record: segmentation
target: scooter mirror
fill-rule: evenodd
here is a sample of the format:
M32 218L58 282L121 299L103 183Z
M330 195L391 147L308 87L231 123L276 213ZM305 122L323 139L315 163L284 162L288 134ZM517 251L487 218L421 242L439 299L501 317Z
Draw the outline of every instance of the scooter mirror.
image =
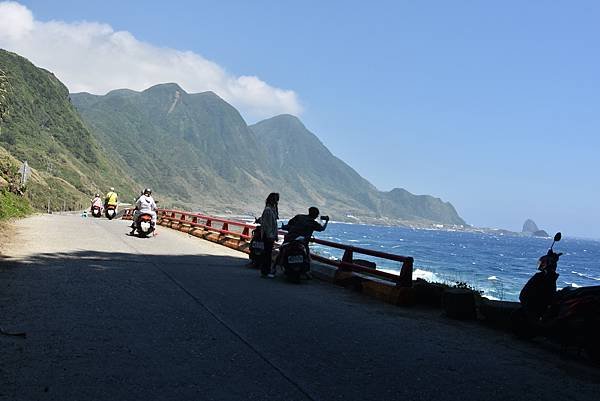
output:
M557 232L554 237L554 241L556 242L560 241L562 236L561 237L561 232Z

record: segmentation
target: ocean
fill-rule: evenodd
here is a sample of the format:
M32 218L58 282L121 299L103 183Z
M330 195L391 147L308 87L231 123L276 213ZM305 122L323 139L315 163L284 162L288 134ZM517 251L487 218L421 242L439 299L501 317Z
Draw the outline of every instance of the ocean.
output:
M413 278L421 278L431 281L448 283L465 282L475 289L483 291L484 296L494 299L517 301L520 290L526 282L537 270L537 259L546 253L552 243L552 239L467 232L458 232L338 223L330 223L324 232L315 233L315 237L336 242L415 258ZM600 285L600 241L574 238L570 238L563 232L563 239L553 247L556 252L563 252L558 265L558 288L569 286L575 287ZM399 263L363 255L357 257L374 261L379 269L397 273L401 267ZM310 250L330 258L341 258L343 251L314 244Z

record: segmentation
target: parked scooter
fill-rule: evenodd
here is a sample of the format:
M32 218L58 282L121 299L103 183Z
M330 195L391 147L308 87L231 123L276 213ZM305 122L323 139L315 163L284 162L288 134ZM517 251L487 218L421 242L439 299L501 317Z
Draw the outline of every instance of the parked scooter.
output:
M569 345L576 345L585 350L591 359L600 363L600 286L576 288L566 287L559 291L556 290L556 282L559 275L556 271L558 261L562 253L557 253L553 251L554 244L561 240L561 233L556 233L553 244L546 254L538 259L538 272L526 283L520 294L521 307L512 314L512 324L514 333L522 338L532 338L536 336L542 336L557 339L565 349Z
M307 275L310 270L310 259L305 237L300 236L288 242L283 243L279 249L280 254L277 259L282 266L287 279L292 282L299 283L303 275Z
M107 205L105 209L105 216L110 220L112 220L116 215L116 206L114 205Z
M260 224L260 218L255 217L254 223L258 225L252 231L252 237L250 243L250 252L249 257L254 267L258 267L262 255L264 251L264 243L262 239L262 232Z

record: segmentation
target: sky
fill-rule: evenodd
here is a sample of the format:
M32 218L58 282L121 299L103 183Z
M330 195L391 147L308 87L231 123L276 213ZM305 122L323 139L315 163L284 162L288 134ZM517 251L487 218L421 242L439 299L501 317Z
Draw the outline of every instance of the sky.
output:
M216 1L23 1L0 3L0 47L14 51L55 73L73 92L84 91L101 94L122 87L140 90L159 82L177 82L189 93L212 90L239 109L249 124L284 112L296 115L332 152L381 190L402 187L416 194L429 194L451 202L468 224L519 231L528 217L548 232L561 231L568 236L600 238L600 155L600 2L594 1L451 1Z

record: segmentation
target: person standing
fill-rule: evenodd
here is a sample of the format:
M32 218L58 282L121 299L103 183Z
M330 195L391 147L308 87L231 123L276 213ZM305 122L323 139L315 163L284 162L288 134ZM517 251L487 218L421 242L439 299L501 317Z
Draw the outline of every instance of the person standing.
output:
M278 209L279 193L270 193L267 198L265 203L265 207L261 216L260 221L264 246L264 250L260 266L261 268L261 276L264 277L273 278L275 274L271 271L272 255L273 246L278 237L277 221L278 219Z

